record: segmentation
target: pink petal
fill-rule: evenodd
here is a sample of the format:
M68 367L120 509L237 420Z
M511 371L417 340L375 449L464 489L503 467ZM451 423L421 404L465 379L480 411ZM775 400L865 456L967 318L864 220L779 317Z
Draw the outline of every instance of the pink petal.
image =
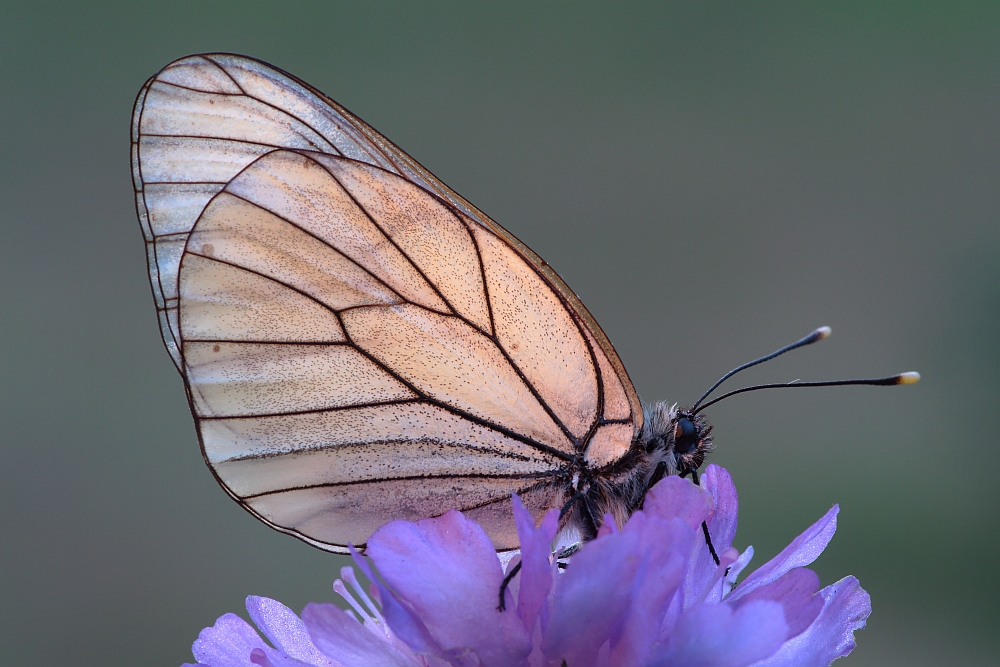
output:
M762 662L756 663L753 667L827 667L836 659L847 655L855 648L854 632L864 627L871 612L870 597L860 586L856 578L848 577L822 590L818 594L824 601L824 606L818 617L807 630L785 643L777 653Z
M783 605L785 620L789 627L788 638L795 637L804 631L813 623L824 607L824 599L817 593L820 582L819 577L812 571L805 568L795 568L773 582L759 587L746 594L735 603L737 608L754 600L772 600Z
M380 638L343 610L331 604L321 604L311 603L303 610L302 618L312 640L317 648L345 667L416 667L417 663L391 645L385 638Z
M246 608L252 620L277 649L292 658L310 665L323 666L335 666L334 662L320 652L313 643L301 619L281 603L265 597L249 596L246 601Z
M554 509L547 512L540 526L536 529L533 519L521 502L518 496L513 495L513 510L520 543L521 563L517 611L526 629L530 633L541 608L545 603L552 586L552 569L549 559L551 552L551 543L558 529L559 511Z
M590 542L572 559L564 573L558 579L551 611L542 646L543 653L558 666L563 661L574 667L593 667L600 648L620 626L631 599L633 578L641 560L640 535L634 532L607 535Z
M647 492L643 505L643 511L666 520L681 518L693 528L697 528L709 516L712 506L711 496L706 490L693 484L690 480L668 475Z
M835 504L823 517L799 536L774 558L752 573L734 589L727 599L732 602L740 598L756 588L774 581L792 569L808 565L817 559L832 538L836 530L836 519L840 507Z
M401 600L411 608L423 623L434 640L450 655L458 655L473 650L484 667L502 667L522 664L532 647L519 615L497 611L497 597L503 577L500 562L489 539L479 525L453 510L438 517L415 522L395 521L382 527L369 539L366 552L375 563L381 575ZM389 600L383 599L389 620Z
M737 609L725 604L696 604L681 615L664 649L648 663L652 667L744 667L773 654L781 645L788 631L781 604L759 599Z
M261 649L269 656L276 653L271 647L267 646L255 630L239 616L229 613L219 618L213 626L202 630L192 646L192 651L198 663L218 667L252 667L250 660L250 652L256 648Z

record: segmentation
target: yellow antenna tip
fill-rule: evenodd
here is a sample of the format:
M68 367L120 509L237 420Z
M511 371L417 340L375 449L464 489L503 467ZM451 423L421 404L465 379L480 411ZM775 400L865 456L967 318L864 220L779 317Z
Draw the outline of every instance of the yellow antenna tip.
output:
M920 379L920 374L917 372L907 372L899 374L899 384L916 384Z
M828 326L823 326L814 331L814 335L816 336L816 340L822 340L827 338L832 334L832 329Z

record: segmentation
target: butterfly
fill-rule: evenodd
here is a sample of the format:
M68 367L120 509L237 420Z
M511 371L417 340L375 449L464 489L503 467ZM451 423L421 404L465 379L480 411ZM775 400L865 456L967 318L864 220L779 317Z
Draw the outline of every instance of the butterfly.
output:
M712 447L711 429L702 415L659 402L643 410L624 366L603 331L574 293L539 256L360 119L306 83L268 64L235 54L207 54L185 57L166 66L142 86L133 110L131 149L137 213L146 243L149 274L163 341L185 384L204 459L221 486L243 507L266 524L325 550L345 553L349 544L362 548L375 529L390 520L431 517L455 507L481 524L499 551L517 548L510 498L515 492L537 519L550 508L563 508L565 529L584 541L594 536L607 513L620 523L640 506L646 490L665 474L694 474Z

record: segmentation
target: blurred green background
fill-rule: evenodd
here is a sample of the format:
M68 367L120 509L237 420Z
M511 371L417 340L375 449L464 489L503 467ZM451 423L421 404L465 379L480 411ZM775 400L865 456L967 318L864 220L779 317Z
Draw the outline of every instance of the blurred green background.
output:
M131 192L128 133L132 100L146 78L177 56L215 50L244 53L273 63L322 89L377 128L545 257L579 294L615 343L643 399L691 402L724 371L826 324L834 327L833 339L748 372L741 382L871 376L918 369L924 380L915 387L759 392L713 407L718 462L731 470L741 493L740 547L752 543L762 564L836 501L842 505L839 533L816 567L826 584L854 573L873 597L874 613L846 665L997 665L1000 661L998 436L995 423L1000 397L1000 4L928 3L745 4L256 2L60 3L6 1L0 7L0 639L4 665L179 665L200 629L253 593L279 598L297 610L309 600L332 600L330 585L343 561L264 527L226 497L202 462L181 382L160 343Z

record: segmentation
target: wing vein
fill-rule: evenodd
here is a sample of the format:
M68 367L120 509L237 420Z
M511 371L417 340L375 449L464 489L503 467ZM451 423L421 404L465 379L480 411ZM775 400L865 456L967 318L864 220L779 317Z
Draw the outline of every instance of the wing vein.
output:
M138 175L143 207L148 219L150 208L147 200L146 185L143 172L142 122L146 112L145 100L150 88L156 77L152 77L145 84L142 91L143 104L136 122L135 134L136 142L136 168ZM172 349L167 339L168 333L174 341L174 349L176 349L179 360L175 360L175 365L179 373L184 377L184 363L183 343L180 339L180 331L176 334L170 329L169 318L165 318L160 324L161 339L168 350ZM165 299L166 291L164 287L161 268L158 256L155 252L151 255L147 251L147 271L151 269L151 264L156 264L156 283L159 287L160 298ZM154 303L157 303L157 293L151 275L150 287L154 297ZM185 386L187 390L187 382L185 377Z
M492 317L492 309L490 305L491 325L494 329L494 334L488 336L509 364L556 425L561 429L563 433L578 450L581 446L580 442L570 431L548 404L499 342L495 336L495 324ZM428 279L419 267L396 245L394 240L383 231L383 233L389 240L402 253L445 303L453 311L454 316L476 330L482 331L469 321L456 309L447 300L434 283ZM340 182L334 174L330 174L341 186L344 191L366 215L376 227L382 231L380 226L368 212ZM479 250L476 244L477 258L483 271L484 291L489 306L489 297L488 286L485 280L485 271ZM455 215L453 207L447 207ZM580 331L581 336L586 340L586 336ZM461 216L456 216L462 224ZM572 312L567 309L572 318ZM592 362L596 365L596 359Z
M228 78L232 81L235 87L240 90L243 95L249 97L244 89L228 71L226 68L210 57L206 55L201 55L200 57L216 67Z
M448 314L454 316L477 331L482 331L466 319L445 297L436 286L412 260L381 227L367 210L341 182L337 177L318 161L312 161L325 170L338 184L344 192L386 238L407 260L448 307L453 312ZM509 364L556 425L560 428L577 450L580 446L580 441L573 435L515 363L493 334L488 336ZM488 289L484 277L484 291L489 302ZM585 335L580 331L581 336L586 340ZM412 304L418 307L424 307L417 304ZM482 263L480 256L480 267Z
M282 108L256 96L244 93L245 96L284 114L290 118L292 118L311 130L319 137L320 137L330 145L338 155L338 157L343 157L344 153L340 150L332 140L327 137L319 130L307 121L292 112L288 109ZM336 124L337 129L344 133L344 129L338 124Z
M216 339L186 338L186 342L209 343L234 343L251 345L286 345L309 346L353 346L352 344L342 341L288 341L270 340Z
M458 221L461 226L468 234L472 242L475 252L480 271L480 277L483 287L483 294L487 308L490 328L489 337L499 346L496 336L496 328L488 284L486 279L485 268L481 250L474 233L469 229L467 224L461 215L458 215L452 207L446 207Z
M293 456L301 454L311 454L317 452L339 451L356 447L363 447L388 442L394 442L396 439L388 438L384 440L364 441L355 441L291 451L275 453L253 454L220 460L215 464L249 461L261 461L275 459L285 456ZM530 457L510 452L499 452L480 446L474 446L468 443L452 442L441 441L433 437L428 436L406 442L416 442L425 441L458 448L480 453L486 451L498 458L510 459L525 462L531 462L535 460ZM371 478L371 481L379 481L393 478Z
M219 185L224 186L228 184L228 182L213 181L150 181L143 184L146 185ZM142 136L148 136L147 134Z
M295 149L287 146L260 141L256 141L212 135L163 134L157 133L144 133L140 136L147 137L174 138L205 140L215 140L229 142L239 143L247 145L262 146L277 150L295 152ZM314 151L323 154L330 154L320 151ZM187 184L187 181L181 181L177 182ZM333 157L340 157L339 155Z
M168 81L157 79L156 83L181 89L203 94L237 97L244 96L248 96L244 93L230 93L214 91L210 91L199 89Z
M348 405L283 412L242 414L238 416L199 416L198 419L202 421L220 421L250 419L263 419L333 412L356 409L426 402L425 398L417 398L401 399L361 403Z
M457 509L463 512L469 511L500 502L504 502L511 496L505 496L491 500L485 501L476 505L466 506ZM542 481L520 489L516 492L520 495L544 486L551 484L551 482L543 478ZM551 477L555 477L557 475L551 475Z
M317 235L293 221L269 209L238 194L225 190L226 194L241 200L274 216L318 241L338 254L369 276L380 285L393 294L403 303L413 303L400 294L375 274L333 244ZM419 307L423 307L416 304L411 304Z
M458 474L422 475L391 477L380 478L371 480L354 480L339 482L329 482L320 484L291 487L242 496L242 499L247 500L294 491L322 488L334 488L392 481L444 479L543 479L555 477L558 471L541 473L524 473L504 475L480 473Z
M342 128L360 150L371 157L373 163L362 162L387 171L380 165L384 162L395 168L396 172L388 172L410 180L399 167L396 160L382 146L376 138L382 136L354 114L322 92L291 74L274 66L269 66L279 73L301 86L338 115L348 124L353 132L349 132ZM354 131L359 133L364 141L358 141L353 135ZM381 156L381 160L371 151L372 147Z
M586 332L582 329L578 319L572 311L567 309L573 322L577 329L587 348L596 379L597 389L597 404L593 421L586 434L581 440L579 447L579 451L585 452L588 447L590 441L595 434L604 416L604 396L603 375L594 350L592 345Z
M309 157L311 161L326 171L348 197L390 243L407 261L424 280L451 311L451 314L458 316L458 311L447 299L434 283L412 259L382 227L368 211L330 170L326 169L325 165Z
M336 314L337 310L320 301L314 296L303 290L272 276L269 276L256 270L215 257L211 257L186 248L185 254L201 257L210 261L216 262L220 264L227 265L258 276L287 288L303 296L332 313ZM242 341L229 341L232 342L244 342Z
M360 120L350 112L323 93L304 81L284 70L272 65L251 59L255 63L263 65L314 95L317 101L340 117L348 124L349 128L345 128L336 123L338 128L357 146L360 151L369 155L375 163L381 162L363 141L358 141L353 132L359 132L378 152L386 163L395 166L394 162L368 134L360 127L366 125L362 121L360 126L355 121ZM213 60L213 64L225 70L222 66ZM261 100L244 92L249 98ZM365 162L373 167L379 165ZM402 171L397 171L396 175L401 175ZM242 92L243 88L236 84ZM226 72L231 80L233 78Z
M391 368L359 346L351 339L350 334L341 317L339 312L334 311L338 319L347 341L361 354L400 382L431 405L437 406L473 423L490 428L521 442L566 461L572 460L571 456L555 448L536 441L522 434L474 415L426 394L404 378ZM529 390L533 388L528 384Z

